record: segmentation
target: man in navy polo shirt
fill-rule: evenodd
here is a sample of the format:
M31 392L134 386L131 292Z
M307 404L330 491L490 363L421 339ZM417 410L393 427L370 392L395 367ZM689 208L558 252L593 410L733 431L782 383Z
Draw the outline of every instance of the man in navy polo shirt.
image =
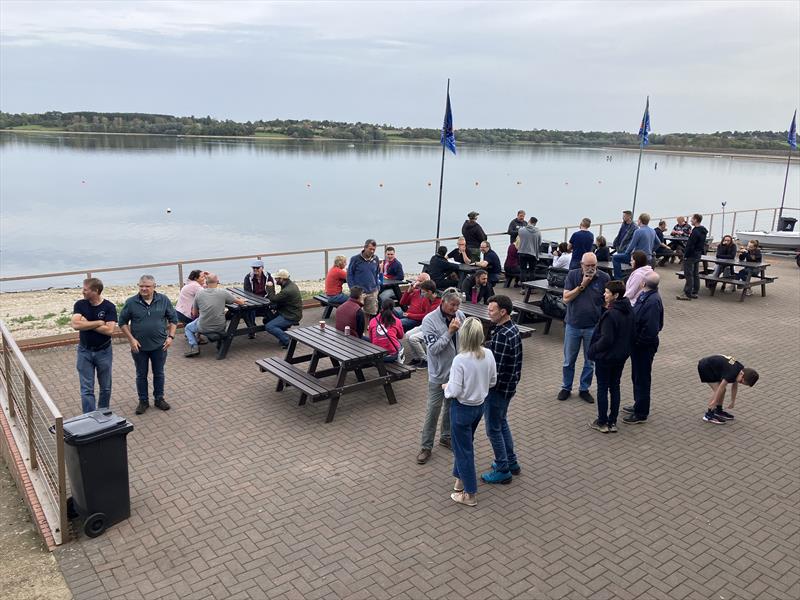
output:
M594 241L594 235L589 229L592 221L588 218L582 218L580 225L579 230L573 233L569 241L569 248L572 253L569 269L577 269L580 265L581 258L586 252L591 252Z
M84 413L109 407L112 387L112 364L113 354L111 344L111 337L115 329L117 317L116 306L111 302L102 298L101 294L104 288L102 281L96 278L88 278L83 281L83 299L75 302L71 323L72 328L79 331L80 340L77 351L77 366L80 382L82 409ZM95 374L100 388L98 405L96 403L94 391L95 383Z
M594 403L594 399L589 390L593 378L594 364L587 356L588 349L593 333L602 313L605 287L610 278L606 273L597 270L597 258L591 251L581 256L580 267L569 272L565 281L563 299L567 307L565 322L563 376L562 388L557 396L560 401L570 398L574 377L577 357L582 342L584 363L579 386L579 397L588 403Z

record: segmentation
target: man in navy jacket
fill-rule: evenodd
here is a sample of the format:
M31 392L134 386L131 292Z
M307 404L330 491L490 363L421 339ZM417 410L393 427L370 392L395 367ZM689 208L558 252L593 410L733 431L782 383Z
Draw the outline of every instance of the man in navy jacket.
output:
M374 239L366 239L362 252L352 257L348 263L347 278L348 287L360 286L363 291L363 308L367 322L378 313L379 271L380 273L379 261L375 254L377 244Z
M644 284L644 290L634 306L634 341L631 354L631 374L633 386L634 405L622 407L628 415L622 419L625 424L643 423L647 420L650 408L650 399L652 364L659 345L659 333L663 327L663 305L658 289L660 277L657 273L652 272L647 275Z

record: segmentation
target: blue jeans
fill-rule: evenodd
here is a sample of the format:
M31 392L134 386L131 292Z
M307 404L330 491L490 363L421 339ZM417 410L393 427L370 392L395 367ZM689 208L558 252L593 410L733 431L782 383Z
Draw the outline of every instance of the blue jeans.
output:
M453 475L464 483L464 492L474 495L477 491L477 477L475 469L473 440L475 432L480 422L483 412L483 405L474 406L461 404L458 400L453 399L450 406L450 416L452 439L451 439L454 458Z
M113 355L111 343L105 348L98 351L92 351L82 346L78 346L77 353L77 370L79 375L82 409L84 413L90 412L95 410L109 407L112 387L112 363ZM96 405L94 392L95 382L95 372L100 387L99 398L99 405Z
M441 425L440 436L440 440L445 439L450 439L451 435L451 419L450 414L451 399L444 397L444 391L440 383L435 383L428 381L428 397L427 402L426 415L421 436L421 448L430 450L433 446L436 429L440 414L444 408Z
M631 254L627 253L617 253L612 256L613 270L613 276L615 280L621 280L623 277L622 264L629 264L631 260Z
M587 391L591 385L595 363L588 358L588 350L594 330L594 326L587 328L576 328L566 323L564 338L564 359L562 372L563 376L562 388L571 392L573 383L578 352L583 341L583 355L584 363L580 378L579 391Z
M421 321L417 321L413 319L406 317L401 317L400 320L405 333L406 332L412 329L421 325Z
M620 382L622 373L624 368L624 363L618 364L597 363L596 367L597 381L597 400L598 420L599 424L616 424L619 411L621 396ZM609 404L609 394L610 396L610 407Z
M345 302L349 299L349 295L343 293L339 293L339 294L331 296L330 295L326 296L329 303L335 304L339 305Z
M286 329L290 328L295 323L287 319L281 315L278 315L265 324L265 330L277 338L282 346L287 346L290 342L290 338L284 333Z
M199 325L199 320L197 319L185 325L184 331L187 341L188 345L191 347L199 345L196 337L199 333L198 329Z
M153 394L155 401L163 399L165 378L164 366L167 358L167 352L161 348L149 351L141 350L131 353L135 364L136 372L136 385L139 402L144 404L148 403L148 369L150 365L152 366L153 378Z
M505 472L509 471L509 465L516 463L517 459L514 449L513 438L507 422L507 413L511 398L507 398L495 391L490 389L483 406L484 412L486 433L494 452L497 471Z

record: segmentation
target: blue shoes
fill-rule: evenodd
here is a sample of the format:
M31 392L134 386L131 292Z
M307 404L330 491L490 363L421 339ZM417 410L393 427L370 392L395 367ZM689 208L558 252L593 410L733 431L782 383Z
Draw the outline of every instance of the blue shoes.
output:
M507 471L505 472L501 472L493 469L493 470L481 474L481 478L485 483L492 484L510 484L513 478L511 472Z

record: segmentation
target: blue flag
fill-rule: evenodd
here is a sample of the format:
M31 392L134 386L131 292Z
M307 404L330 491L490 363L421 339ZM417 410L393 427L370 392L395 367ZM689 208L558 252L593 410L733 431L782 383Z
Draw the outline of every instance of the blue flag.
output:
M447 147L454 154L456 154L456 145L453 127L453 123L451 107L449 95L449 90L447 96L446 108L443 125L441 136L441 144Z
M797 150L797 135L796 114L797 112L796 109L790 127L787 140L792 150Z
M648 95L645 111L641 123L638 135L641 139L643 145L647 145L649 140L648 139L648 135L651 130L650 124L649 105L649 97Z

